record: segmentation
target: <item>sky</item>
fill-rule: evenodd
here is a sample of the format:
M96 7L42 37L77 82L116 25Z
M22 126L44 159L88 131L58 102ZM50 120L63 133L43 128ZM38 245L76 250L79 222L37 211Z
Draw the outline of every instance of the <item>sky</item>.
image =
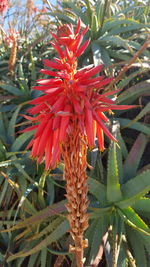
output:
M41 0L34 0L35 5L41 5L43 1ZM55 4L56 2L56 0L50 0L48 1L52 4Z
M14 1L9 0L10 4L10 6L11 8L7 10L4 14L4 19L0 17L0 23L2 26L4 30L8 29L10 24L9 23L13 17L14 16L16 16L16 11L15 7L17 7L17 10L19 10L23 8L23 10L26 5L27 1L28 0L12 0ZM41 0L33 0L35 7L39 8L40 10L43 6L43 2L45 1ZM57 1L58 0L47 0L51 3L49 4L55 5ZM45 7L49 5L48 4L44 4ZM19 20L19 17L18 18Z

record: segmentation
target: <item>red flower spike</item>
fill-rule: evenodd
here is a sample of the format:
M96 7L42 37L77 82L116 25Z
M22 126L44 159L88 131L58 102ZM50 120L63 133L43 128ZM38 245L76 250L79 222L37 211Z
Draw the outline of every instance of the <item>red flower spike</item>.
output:
M3 15L6 10L7 12L7 10L9 7L8 1L6 0L1 0L0 3L0 14L2 14Z
M44 160L46 169L55 168L60 159L61 153L61 147L67 139L69 135L73 135L74 121L77 125L77 128L81 134L86 136L87 143L91 149L95 146L94 140L97 135L99 148L102 152L105 149L104 144L104 134L108 136L108 138L116 142L117 141L112 135L105 124L110 122L104 113L105 111L109 112L112 110L121 110L136 107L134 106L116 105L114 101L107 97L117 93L121 90L101 93L105 86L112 81L112 78L104 78L104 76L99 76L99 72L103 71L103 65L94 66L92 64L81 69L77 69L77 59L85 50L91 40L86 40L82 45L82 41L88 29L88 26L80 32L81 26L81 22L79 18L75 31L72 25L64 25L58 28L57 34L51 33L53 40L51 44L57 52L59 57L52 60L44 59L44 65L50 69L43 69L39 72L52 77L38 80L37 82L41 86L34 86L33 89L42 91L43 95L29 102L34 106L27 111L33 116L23 116L34 125L29 127L24 131L36 130L34 136L28 147L32 147L31 155L40 162Z

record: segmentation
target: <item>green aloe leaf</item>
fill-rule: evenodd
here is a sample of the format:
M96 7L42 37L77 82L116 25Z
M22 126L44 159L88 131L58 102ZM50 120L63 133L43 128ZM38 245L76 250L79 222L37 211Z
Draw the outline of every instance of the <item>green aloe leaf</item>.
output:
M57 203L50 206L38 212L34 215L15 225L13 227L3 231L7 231L6 232L15 230L20 229L26 227L28 227L30 225L36 225L42 222L47 219L47 218L55 215L59 215L63 212L66 211L65 205L66 201L63 200L63 201Z
M141 111L127 126L128 127L133 124L139 120L145 115L150 112L150 103L148 103Z
M146 194L150 189L150 170L148 170L138 175L121 186L122 191L124 196L127 198L136 197L134 198L140 197Z
M3 142L3 143L7 143L7 133L6 128L7 126L5 124L5 118L1 112L0 113L0 137Z
M122 38L121 37L116 35L112 36L107 35L107 36L102 37L98 39L98 43L103 44L107 43L105 42L111 43L117 46L122 46L126 48L127 48L127 46L128 40L126 40Z
M100 246L102 242L102 239L108 228L109 222L109 216L106 215L105 217L103 216L102 216L99 218L94 220L90 226L87 233L86 237L88 238L89 242L89 247L86 253L88 253L88 263L92 264L98 252Z
M116 156L118 167L118 171L119 181L121 185L123 182L123 155L125 158L126 152L127 154L127 149L124 141L123 140L122 136L121 136L119 128L120 128L120 126L118 122L117 121L118 125L118 128L119 126L116 136L116 138L118 142L118 145L116 145Z
M121 209L117 209L118 214L119 214L124 221L126 223L130 226L134 228L134 229L147 235L150 236L150 230L148 226L146 224L139 216L131 207L127 207L129 208Z
M93 39L95 37L98 29L98 25L97 16L94 14L92 14L92 18L91 27L91 32Z
M45 202L44 193L43 189L45 185L47 174L47 173L48 172L44 171L41 176L39 180L39 184L38 195L38 199L41 207L44 208L46 204Z
M25 257L33 254L45 248L52 243L57 241L60 238L68 231L69 227L68 221L67 220L63 220L65 221L61 222L50 235L46 236L46 238L40 242L36 246L31 249L27 251L22 251L11 256L7 259L7 262L9 262L19 257Z
M75 24L75 23L74 19L73 19L66 15L62 13L54 12L49 12L46 14L54 17L57 17L58 19L63 20L63 21L68 23Z
M140 51L141 46L142 45L135 41L129 41L128 43L130 46L131 47L138 51L139 49ZM149 57L149 52L146 48L143 52L144 55L148 57ZM150 28L150 25L149 26Z
M98 43L94 42L92 42L91 46L93 57L94 65L96 66L102 64L103 64L102 55L100 49L100 45Z
M116 59L120 61L121 60L126 61L131 59L131 56L128 54L124 52L126 51L121 50L121 51L117 49L109 48L107 51L110 57L110 58L114 58L116 62Z
M44 228L41 232L37 233L33 234L35 235L32 235L31 239L29 236L28 242L29 241L41 238L42 237L43 239L43 236L47 235L49 232L49 234L56 229L58 225L62 222L62 217L58 216L58 217L50 222L49 225Z
M47 251L48 253L47 248L46 250L45 248L41 250L41 258L40 256L41 260L41 265L39 266L43 267L46 267L47 257Z
M11 143L15 141L15 126L18 115L20 110L22 106L20 105L19 105L13 114L8 126L8 132L7 132L9 140L11 141Z
M137 122L135 122L135 123L129 126L129 128L134 129L147 135L150 135L150 127L149 127L143 123ZM131 121L132 120L121 118L116 118L116 120L118 120L120 124L123 128L126 128L127 126Z
M132 147L125 161L124 166L124 182L125 182L135 176L138 169L139 164L145 148L147 144L148 140L148 139L145 135L141 133L137 138Z
M107 50L107 49L102 46L99 46L99 49L101 56L102 61L105 66L106 67L110 67L108 66L112 65L111 58Z
M89 255L92 242L93 242L93 237L98 221L98 219L94 219L96 220L90 220L89 224L90 223L88 228L85 234L85 236L88 241L88 246L86 250L85 251L85 255L87 259L87 255Z
M70 1L66 1L68 2L65 2L66 7L72 8L70 9L72 10L74 14L76 14L77 17L81 17L79 18L83 21L81 22L86 22L86 24L88 24L86 20L87 19L81 9L76 6L78 5L76 5L72 2Z
M121 19L121 17L118 21L118 19L111 19L105 22L104 26L103 27L102 31L103 35L106 31L112 30L110 29L114 29L118 26L123 25L128 26L126 25L131 25L131 23L135 25L135 27L139 25L139 22L134 20L130 18L131 19Z
M141 237L143 242L148 254L149 254L150 250L150 237L146 235L144 234L146 233L139 232L140 237Z
M28 264L28 267L32 267L36 265L37 263L37 261L39 254L38 252L30 256Z
M68 251L64 251L66 250L62 251L59 251L55 249L55 250L49 247L47 248L47 252L48 250L51 254L63 256L65 255L69 255L71 253Z
M3 184L3 187L1 191L0 198L0 205L3 206L2 202L4 201L7 193L9 189L9 185L6 179Z
M139 24L131 22L129 26L121 27L117 27L109 31L108 35L116 35L124 33L134 31L132 30L137 30L148 27L149 29L150 25L148 24Z
M132 99L132 101L133 101L139 97L139 96L144 94L145 92L149 92L150 86L150 80L145 80L147 81L143 81L138 83L127 89L118 96L116 102L119 104L124 103L129 104L130 99Z
M93 59L95 66L99 65L100 64L104 64L106 68L107 67L109 66L113 63L111 63L111 58L107 50L101 45L96 42L98 41L93 41L91 45L93 57Z
M136 265L137 267L141 267L141 262L142 264L142 266L145 267L147 266L147 262L146 258L145 249L144 245L142 241L143 241L139 234L140 233L138 233L134 230L129 227L126 227L127 235L127 239L131 246L132 247L133 255L136 261Z
M2 141L1 140L0 138L0 162L6 159L6 149Z
M23 96L23 92L17 88L13 86L6 84L0 84L0 87L4 90L16 96Z
M117 84L117 88L120 89L126 88L124 87L128 85L131 80L132 82L132 79L136 77L137 79L138 75L140 75L145 72L147 72L149 68L143 68L145 69L140 69L136 71L133 71L132 69L132 73L126 77L126 76Z
M93 24L92 23L92 10L91 5L89 0L84 0L84 1L86 5L86 13L88 20L89 25Z
M18 258L15 262L16 266L19 267L23 266L23 261L26 259L22 258ZM8 265L9 267L11 266L9 265Z
M101 203L105 203L106 201L106 189L105 185L101 183L95 179L91 178L88 178L88 180L89 192L97 198Z
M141 198L135 202L132 206L132 207L136 212L141 214L143 217L147 217L149 220L150 210L150 199L148 198Z
M112 142L109 149L108 161L107 172L107 198L108 202L115 202L120 200L122 196L120 188L119 179L118 171L118 167L116 151L116 146L117 146L115 142Z
M17 151L24 145L27 140L33 136L34 131L29 131L31 132L26 132L20 135L18 136L20 137L17 137L11 147L11 151Z
M24 93L25 92L27 95L29 92L29 88L26 80L25 77L23 69L22 60L23 62L23 56L20 61L21 61L19 64L18 68L20 69L18 69L19 75L19 79L20 77L19 81L20 87Z
M150 170L149 170L147 171L146 171L132 179L131 179L126 183L121 186L121 187L123 194L124 197L119 201L116 204L117 206L121 208L126 208L129 206L130 206L134 205L136 201L137 201L147 193L150 189L150 184L149 180L150 174Z
M106 214L110 214L111 213L113 208L112 207L111 205L110 207L102 208L89 208L89 210L93 212L90 213L90 219L100 218L101 216L105 214L106 216Z

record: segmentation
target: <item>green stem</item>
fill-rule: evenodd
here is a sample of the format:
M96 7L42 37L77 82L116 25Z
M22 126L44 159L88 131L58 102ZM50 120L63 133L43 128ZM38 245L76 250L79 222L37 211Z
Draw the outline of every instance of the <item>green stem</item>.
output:
M108 6L109 0L105 0L103 11L101 22L101 27L103 27L105 17L106 11Z
M145 10L145 15L148 16L150 7L150 0L149 0L147 4L146 11Z
M45 206L44 192L43 188L44 188L47 175L47 174L46 170L41 176L39 182L38 197L39 202L42 208L46 207Z
M118 255L117 250L117 235L113 233L112 232L113 237L112 235L112 267L117 267L117 253Z

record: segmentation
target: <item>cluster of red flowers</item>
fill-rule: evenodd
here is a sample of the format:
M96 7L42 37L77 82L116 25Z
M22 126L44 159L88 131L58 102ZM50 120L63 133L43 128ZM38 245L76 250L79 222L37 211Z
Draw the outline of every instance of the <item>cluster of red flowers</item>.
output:
M33 12L38 13L36 12L41 13L46 13L48 11L46 7L44 7L41 9L40 9L35 6L32 8Z
M53 61L46 59L43 61L45 66L51 69L56 69L56 71L42 68L41 73L52 77L45 79L41 79L36 82L41 86L36 86L32 89L43 91L44 95L29 102L35 106L30 108L28 112L33 116L24 116L34 124L24 131L36 130L33 138L28 146L28 148L32 147L31 156L37 159L38 164L45 158L46 169L54 168L60 160L61 150L61 145L66 139L67 135L72 134L73 121L77 121L77 126L80 130L87 138L87 143L91 150L95 145L95 137L97 136L100 150L104 151L104 143L103 132L112 140L116 141L115 139L109 131L105 124L109 122L109 119L105 116L104 112L112 110L130 108L127 106L117 106L108 96L113 95L118 91L106 92L102 93L104 86L111 82L113 78L106 78L103 76L94 76L103 70L103 66L99 65L95 67L92 64L81 69L77 69L77 59L86 49L90 41L88 40L81 44L84 36L88 29L88 26L80 32L81 28L81 22L79 18L75 31L72 25L64 25L58 28L56 35L52 33L51 34L54 40L51 44L57 52L60 58L55 57Z
M7 12L7 10L9 6L8 1L6 0L1 0L0 3L0 13L3 14L6 10Z
M4 40L8 47L11 48L13 46L14 40L15 40L20 36L19 32L13 31L15 30L10 29L8 34L5 39L6 40Z

